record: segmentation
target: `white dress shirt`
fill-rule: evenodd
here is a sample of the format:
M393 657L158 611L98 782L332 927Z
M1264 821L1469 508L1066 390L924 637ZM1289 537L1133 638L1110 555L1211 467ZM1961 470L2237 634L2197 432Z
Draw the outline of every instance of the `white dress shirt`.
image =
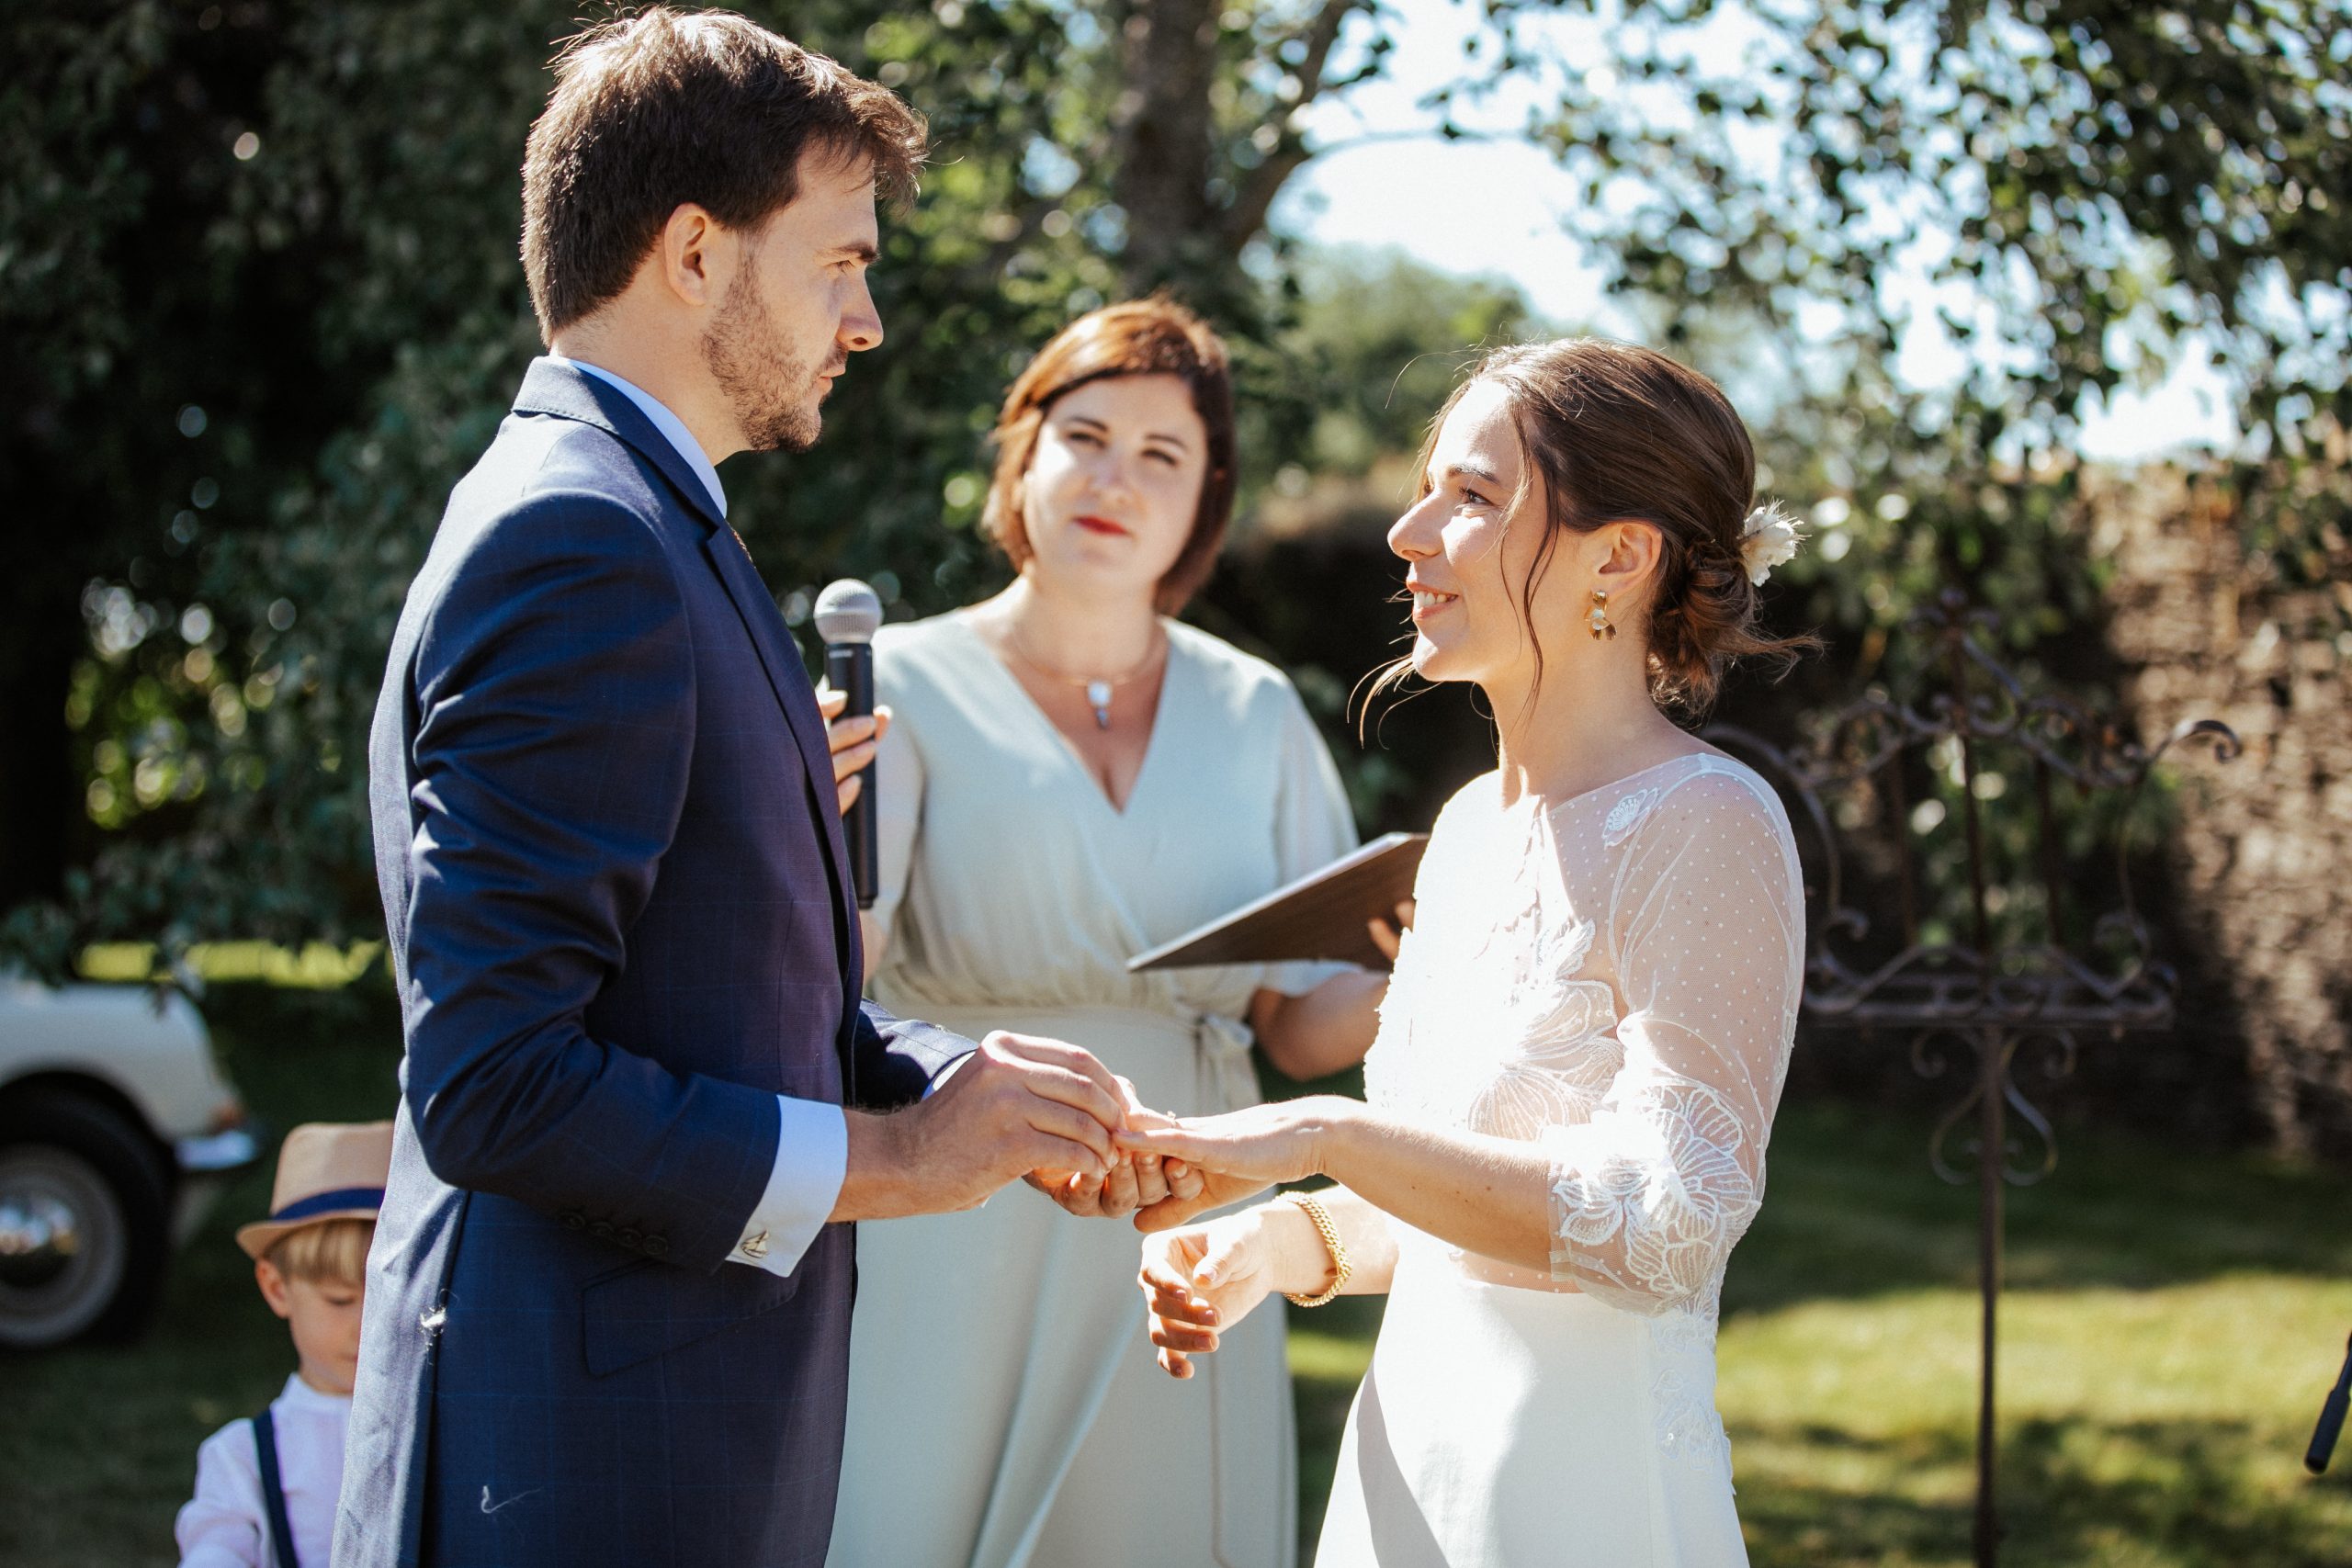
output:
M199 1448L194 1496L178 1511L175 1529L182 1568L272 1568L272 1556L252 1419L240 1417L212 1435ZM270 1405L286 1507L297 1560L306 1568L322 1568L329 1561L338 1502L351 1398L319 1392L292 1375Z
M789 1275L830 1216L842 1187L846 1169L846 1122L840 1106L779 1095L779 1140L768 1181L729 1260L762 1268L775 1275ZM548 355L550 363L571 366L622 392L648 419L701 479L722 522L726 515L727 502L716 468L683 422L661 401L624 378L589 362Z

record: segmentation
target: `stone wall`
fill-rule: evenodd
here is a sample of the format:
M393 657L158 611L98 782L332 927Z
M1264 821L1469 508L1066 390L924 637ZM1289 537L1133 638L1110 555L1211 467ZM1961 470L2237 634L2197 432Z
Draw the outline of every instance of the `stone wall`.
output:
M2109 644L2125 671L2124 698L2143 734L2154 737L2184 717L2216 717L2233 726L2246 745L2244 757L2225 768L2193 762L2180 769L2182 810L2170 846L2171 895L2159 918L2195 950L2183 996L2181 1035L2194 1049L2240 1057L2254 1114L2275 1145L2290 1154L2352 1157L2352 584L2342 569L2327 588L2281 589L2249 569L2227 492L2175 473L2146 469L2132 475L2087 477L2096 552L2111 564Z

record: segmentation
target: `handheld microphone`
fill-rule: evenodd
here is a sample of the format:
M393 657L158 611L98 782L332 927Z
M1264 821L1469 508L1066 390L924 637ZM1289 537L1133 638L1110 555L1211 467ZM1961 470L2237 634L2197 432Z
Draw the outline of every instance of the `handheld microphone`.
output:
M2305 1469L2313 1475L2321 1474L2326 1469L2352 1404L2352 1344L2347 1344L2346 1359L2335 1385L2324 1402L2321 1414L2304 1460Z
M871 639L882 618L882 605L874 590L863 581L844 578L827 585L817 598L812 620L824 645L827 685L848 695L842 716L869 716L875 709ZM876 805L876 765L871 762L855 776L862 781L861 791L843 818L855 899L861 910L873 907L878 880Z

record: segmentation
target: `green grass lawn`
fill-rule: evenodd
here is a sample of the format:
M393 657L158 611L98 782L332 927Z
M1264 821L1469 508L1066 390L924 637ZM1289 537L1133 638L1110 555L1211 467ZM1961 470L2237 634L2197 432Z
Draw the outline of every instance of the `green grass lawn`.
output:
M2130 1135L2062 1131L2062 1166L2042 1186L2010 1193L2008 1280L2001 1329L2003 1562L2023 1568L2340 1568L2352 1563L2352 1450L2324 1480L2307 1477L2299 1461L2352 1327L2352 1185L2342 1172L2295 1170L2254 1158L2187 1158ZM1739 1508L1758 1568L1956 1568L1970 1562L1979 1307L1974 1284L1973 1191L1945 1187L1927 1169L1924 1123L1821 1104L1791 1104L1779 1118L1765 1208L1730 1268L1720 1352L1719 1401L1733 1439ZM1334 1323L1294 1313L1291 1359L1299 1396L1306 1531L1329 1483L1332 1441L1368 1357L1369 1314Z
M2352 1326L2352 1207L2344 1173L2295 1170L2251 1158L2178 1157L2155 1140L2069 1131L2059 1171L2042 1187L2013 1194L2002 1370L2006 1563L2126 1568L2340 1568L2352 1563L2352 1452L2322 1481L2300 1471L2302 1444ZM1722 1345L1722 1404L1733 1436L1741 1510L1758 1568L1821 1564L1917 1568L1967 1562L1976 1334L1972 1193L1942 1187L1926 1169L1923 1122L1811 1103L1783 1109L1764 1213L1733 1263ZM138 1344L0 1359L0 1562L17 1568L170 1563L170 1525L206 1433L269 1398L290 1365L283 1330L261 1304L229 1233L266 1203L266 1168L235 1182L178 1264L155 1327ZM329 992L218 985L206 1005L234 1077L272 1124L386 1114L393 1098L397 1027L380 991ZM1379 1319L1376 1300L1291 1314L1301 1436L1302 1529L1310 1543L1330 1478L1339 1431Z

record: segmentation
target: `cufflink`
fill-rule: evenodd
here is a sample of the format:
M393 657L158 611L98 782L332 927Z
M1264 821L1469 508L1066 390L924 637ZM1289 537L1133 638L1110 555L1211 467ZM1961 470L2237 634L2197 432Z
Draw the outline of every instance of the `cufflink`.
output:
M739 1249L745 1258L755 1259L764 1258L769 1250L769 1232L763 1230L744 1238L739 1246Z

